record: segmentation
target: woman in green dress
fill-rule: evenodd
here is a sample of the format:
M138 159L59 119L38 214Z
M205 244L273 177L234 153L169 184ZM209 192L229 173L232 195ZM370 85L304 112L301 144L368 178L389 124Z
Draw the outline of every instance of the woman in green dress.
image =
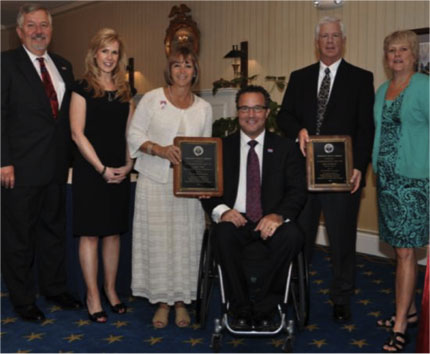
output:
M392 246L396 255L395 298L396 310L395 315L377 322L378 326L393 328L390 336L383 346L384 352L398 352L403 350L407 340L406 332L408 325L416 324L418 320L414 298L417 274L417 264L415 248L428 245L429 231L429 113L429 76L414 71L418 57L418 42L416 34L411 31L397 31L384 38L384 56L386 67L391 73L391 79L380 86L376 94L374 110L375 128L375 138L373 152L373 168L377 176L377 187L380 239Z

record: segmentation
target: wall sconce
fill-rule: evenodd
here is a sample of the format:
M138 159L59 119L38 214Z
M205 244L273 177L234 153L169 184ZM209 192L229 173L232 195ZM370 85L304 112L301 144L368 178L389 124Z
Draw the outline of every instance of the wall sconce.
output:
M315 7L319 9L331 9L335 8L340 7L343 5L344 0L314 0L313 3L314 7Z
M134 59L135 58L132 57L128 58L128 64L126 68L128 76L128 80L133 97L137 92L134 86L135 82L135 78L134 76L135 72L134 67Z
M241 79L241 86L242 88L247 86L248 70L248 42L244 41L240 43L240 50L237 45L233 45L233 49L224 56L224 58L229 58L233 59L233 63L232 63L234 75L234 79Z

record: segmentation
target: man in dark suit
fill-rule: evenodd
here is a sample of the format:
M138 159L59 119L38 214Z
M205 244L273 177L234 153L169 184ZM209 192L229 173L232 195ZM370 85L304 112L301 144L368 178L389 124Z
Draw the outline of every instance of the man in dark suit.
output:
M271 326L271 320L277 305L281 300L282 291L285 285L288 264L300 250L303 244L302 235L295 223L295 219L304 205L306 197L304 170L304 160L294 142L265 130L265 124L270 111L268 107L270 100L269 95L265 89L259 86L248 86L237 93L236 100L240 130L223 139L223 160L224 196L201 200L204 208L215 222L213 242L216 257L222 268L230 304L231 325L236 329L244 329L251 325L252 318L257 328L264 330ZM252 242L258 242L265 246L270 254L267 269L262 277L261 291L255 299L255 303L251 303L240 255L244 247Z
M26 4L21 7L17 19L17 32L23 46L1 54L1 167L0 171L2 191L1 209L2 221L2 274L9 291L10 299L18 314L25 320L41 321L45 318L43 313L35 304L35 287L32 266L37 257L39 290L47 299L64 308L79 308L80 304L66 291L65 246L65 191L69 160L68 156L70 138L68 116L70 94L69 90L73 80L72 67L68 61L47 51L52 32L52 19L47 9L35 4Z
M349 306L350 298L354 291L356 230L361 191L365 183L366 170L370 159L374 133L373 116L374 91L372 73L349 64L342 58L345 41L345 29L339 19L325 16L316 27L315 36L315 44L320 56L319 62L292 73L277 120L278 126L291 138L298 140L302 154L306 155L305 147L310 135L348 135L352 138L353 152L353 174L351 180L354 188L349 192L309 192L306 205L299 217L299 223L306 235L305 251L310 262L322 209L325 219L325 225L329 239L332 256L333 272L333 279L331 287L331 299L334 303L333 312L334 319L340 322L348 320L351 316Z

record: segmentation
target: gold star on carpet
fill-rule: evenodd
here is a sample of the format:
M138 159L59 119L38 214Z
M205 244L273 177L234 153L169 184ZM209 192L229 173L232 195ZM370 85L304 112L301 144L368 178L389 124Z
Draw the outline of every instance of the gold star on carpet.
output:
M310 324L306 326L305 329L311 332L320 328L319 327L317 324Z
M354 294L356 295L360 293L361 293L361 289L359 288L358 288L354 290Z
M362 272L362 274L369 276L373 275L375 273L372 271L368 271L366 272Z
M42 339L42 337L46 334L44 333L35 333L33 332L30 334L22 337L27 338L27 341L32 341L36 339Z
M63 310L62 309L60 306L54 305L53 305L49 310L51 313L59 311Z
M323 283L324 281L320 279L317 279L312 282L319 285Z
M151 336L150 338L144 340L144 342L148 342L151 346L161 342L163 339L163 337L155 337Z
M71 334L71 335L67 337L63 337L63 339L67 340L69 343L73 343L71 342L82 340L83 336L85 335L83 334Z
M358 300L360 301L356 302L362 304L366 306L371 303L372 303L370 300L366 299L361 299L363 300Z
M244 339L242 338L240 339L234 339L228 342L228 344L229 344L235 347L235 348L239 346L239 345L243 345L244 343Z
M319 348L320 348L324 345L328 345L327 344L325 339L318 340L314 339L311 343L308 344L313 345L314 345L318 347Z
M190 325L191 328L195 330L202 328L201 327L199 324L195 323L194 323Z
M190 344L192 345L190 346L194 346L198 344L202 344L202 343L204 339L202 338L191 338L188 340L182 342Z
M368 342L367 344L366 339L356 340L353 339L351 343L351 344L356 346L360 348L361 348L366 345L368 345Z
M385 288L378 291L381 293L388 294L390 294L392 293L392 289L388 288Z
M132 307L127 307L127 312L132 313L134 312L134 308Z
M109 334L109 337L102 339L108 342L110 344L115 343L113 342L118 342L122 341L123 336L119 335L121 336L115 336L111 334L110 336Z
M270 344L277 348L283 345L284 344L284 340L280 339L272 339L271 342L267 343Z
M45 326L49 324L53 324L55 321L55 319L46 319L40 324L43 326Z
M333 306L333 301L330 299L329 299L324 302L330 305Z
M32 351L30 350L23 350L19 349L18 348L17 353L29 353Z
M90 320L86 320L80 319L80 320L73 322L79 327L87 325L90 325Z
M379 311L373 311L375 312L370 312L369 311L368 316L372 316L376 318L381 316L381 312Z
M377 284L378 284L378 285L382 283L382 280L380 279L375 279L371 281L373 282L371 283Z
M318 293L327 294L329 293L329 289L327 288L323 288L325 289L320 289L318 292Z
M317 271L309 271L309 275L314 276L317 274Z
M119 327L127 326L129 322L127 321L117 321L111 324L114 326L116 326L116 328L121 328Z
M345 325L341 328L347 330L348 332L352 332L355 328L356 330L356 326L353 324L349 324L351 325Z
M1 323L4 325L10 323L15 323L17 321L17 317L8 317L6 318L1 320Z
M8 297L9 294L6 292L0 292L0 297L4 298L2 297Z

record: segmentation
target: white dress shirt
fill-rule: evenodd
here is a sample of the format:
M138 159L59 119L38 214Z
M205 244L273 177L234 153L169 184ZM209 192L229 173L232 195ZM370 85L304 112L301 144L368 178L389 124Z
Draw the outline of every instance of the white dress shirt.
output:
M320 61L320 65L318 81L318 95L319 93L320 87L323 79L325 75L325 69L329 67L330 73L330 89L328 99L329 99L332 89L334 83L338 68L342 59L342 58L329 66L325 65L322 61Z
M32 53L24 46L23 47L29 56L31 61L35 68L42 81L42 77L39 60L38 62L37 58L43 57L44 59L45 65L50 76L55 90L57 95L58 105L60 111L61 105L65 92L65 84L57 68L52 59L46 50L43 56L38 56Z
M242 213L246 213L246 202L247 180L247 158L250 147L247 143L252 140L256 140L258 143L254 148L259 160L260 172L260 184L262 177L263 151L265 133L265 129L257 138L253 139L249 138L246 134L240 131L240 161L239 180L237 194L234 206L234 209ZM213 220L218 223L223 213L231 209L225 204L221 204L214 208L211 215Z

